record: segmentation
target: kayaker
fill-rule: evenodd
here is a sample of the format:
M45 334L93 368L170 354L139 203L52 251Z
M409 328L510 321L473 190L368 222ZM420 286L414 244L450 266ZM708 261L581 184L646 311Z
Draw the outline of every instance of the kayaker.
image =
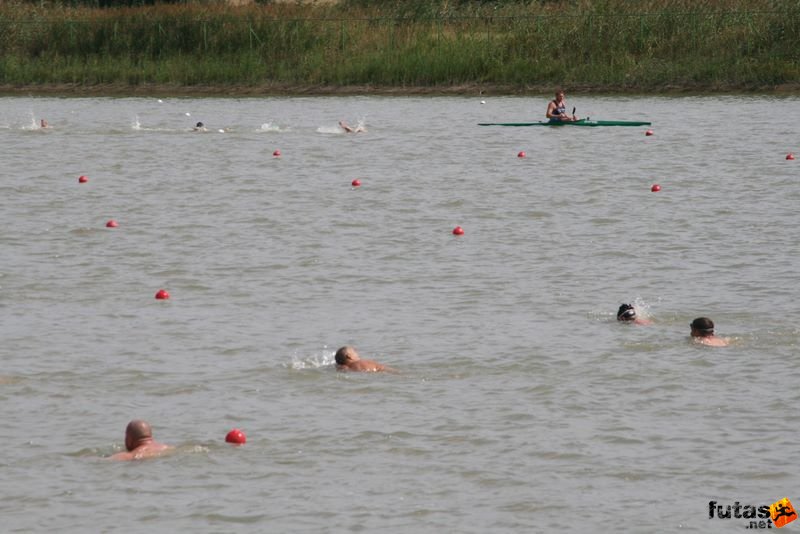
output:
M574 115L571 116L566 113L567 105L565 99L565 94L563 90L558 90L555 94L555 99L549 102L546 114L546 116L551 122L562 121L575 121L579 119Z
M704 317L695 318L691 324L690 322L691 336L694 341L705 345L722 347L730 345L728 339L715 336L714 331L715 326L711 319Z

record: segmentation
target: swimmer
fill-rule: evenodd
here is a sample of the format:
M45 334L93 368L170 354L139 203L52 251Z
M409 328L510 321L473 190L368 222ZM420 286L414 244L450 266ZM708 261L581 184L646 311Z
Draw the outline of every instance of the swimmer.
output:
M40 124L41 129L46 129L50 128L49 124L48 123L45 119L41 119Z
M206 132L208 131L203 122L197 122L194 128L193 127L193 131L197 131Z
M623 322L628 322L641 325L651 325L652 321L645 318L638 317L635 309L632 304L621 304L618 310L617 320Z
M711 319L704 317L694 319L690 324L692 340L705 345L720 347L728 346L730 342L730 339L718 337L714 333L714 324Z
M350 346L345 346L338 349L335 356L337 366L337 370L342 371L375 372L396 372L391 368L373 361L361 359L356 350Z
M346 123L343 121L339 121L339 125L345 132L350 133L355 133L366 132L366 129L360 125L354 128L350 126Z
M125 443L127 451L114 454L108 459L112 460L123 461L137 460L156 457L161 455L173 449L171 446L159 443L153 440L151 427L150 424L142 420L133 420L126 426Z

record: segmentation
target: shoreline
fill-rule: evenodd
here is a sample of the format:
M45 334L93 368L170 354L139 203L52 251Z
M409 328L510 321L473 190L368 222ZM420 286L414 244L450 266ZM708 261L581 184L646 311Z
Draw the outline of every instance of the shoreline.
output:
M522 87L492 84L462 84L447 86L383 86L361 85L344 86L324 85L266 84L256 86L248 85L200 85L186 86L166 84L150 84L132 85L115 83L90 85L72 84L30 84L24 85L0 84L0 96L97 96L120 97L154 96L203 97L323 96L519 96L549 94L556 88L549 84ZM773 86L757 86L717 85L713 86L673 84L657 88L647 87L629 87L594 85L563 85L568 94L649 95L677 95L762 94L784 96L800 95L800 82Z

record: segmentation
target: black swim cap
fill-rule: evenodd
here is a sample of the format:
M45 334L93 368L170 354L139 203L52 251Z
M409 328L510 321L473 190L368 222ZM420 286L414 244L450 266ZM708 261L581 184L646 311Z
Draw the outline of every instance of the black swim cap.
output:
M634 308L631 304L622 304L619 308L617 315L617 319L620 321L630 321L636 319L636 312Z
M199 127L204 127L204 124L202 122L198 122L196 125L196 127L201 128Z
M709 333L713 333L714 329L714 324L712 320L704 317L700 317L693 320L693 322L689 325L694 329L702 332Z

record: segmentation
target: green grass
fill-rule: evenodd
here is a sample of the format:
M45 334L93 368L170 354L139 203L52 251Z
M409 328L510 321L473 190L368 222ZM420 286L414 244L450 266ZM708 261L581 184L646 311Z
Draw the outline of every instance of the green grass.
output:
M318 7L289 4L267 4L236 8L222 5L192 4L110 9L53 7L43 8L28 4L0 3L0 84L107 84L234 85L257 86L265 84L415 86L439 87L463 84L491 84L516 87L564 85L653 90L678 84L694 88L744 88L799 83L800 75L800 0L638 1L589 0L580 1L505 2L500 4L431 2L386 3L346 2L332 6Z

